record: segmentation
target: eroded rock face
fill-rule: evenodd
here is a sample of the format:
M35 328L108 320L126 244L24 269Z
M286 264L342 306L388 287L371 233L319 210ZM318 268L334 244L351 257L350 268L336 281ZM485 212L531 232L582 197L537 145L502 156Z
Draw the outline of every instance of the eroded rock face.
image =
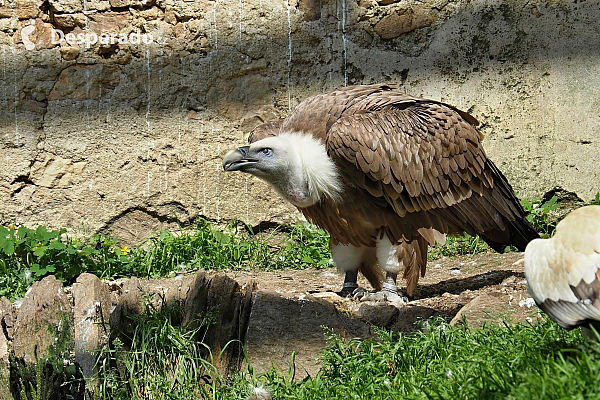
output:
M17 308L13 331L12 350L13 355L29 364L35 364L37 360L42 359L48 354L52 354L59 358L69 359L73 346L74 329L73 324L73 309L71 301L64 289L62 283L53 276L49 276L38 282L34 283Z
M314 376L320 368L320 362L314 357L326 347L326 328L348 340L357 337L367 338L373 336L370 324L360 319L351 317L341 312L330 302L311 296L289 296L270 291L259 291L255 295L246 335L246 349L250 365L260 372L264 372L274 367L287 371L293 363L296 378L301 379L309 375Z
M219 161L228 148L244 143L248 131L261 122L284 117L294 105L308 96L344 85L391 81L410 94L446 101L470 112L481 121L487 151L521 196L537 197L557 185L587 201L598 191L599 171L597 167L599 117L593 99L598 98L597 52L600 36L592 27L600 17L598 1L571 3L511 0L496 2L476 0L404 2L387 0L347 0L343 2L234 0L193 2L129 0L17 0L0 4L0 201L3 205L0 223L44 224L92 232L109 230L135 244L156 228L191 223L199 214L215 220L239 218L255 225L261 221L290 222L300 215L263 183L239 174L222 174ZM565 34L563 21L568 21L569 33Z

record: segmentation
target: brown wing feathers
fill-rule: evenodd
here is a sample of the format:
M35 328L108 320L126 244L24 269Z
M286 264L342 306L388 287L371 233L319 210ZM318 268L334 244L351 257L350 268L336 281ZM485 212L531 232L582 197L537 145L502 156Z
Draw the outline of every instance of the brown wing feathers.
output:
M475 126L476 120L466 114L444 104L393 93L386 97L386 92L378 94L378 101L370 105L377 111L365 112L370 103L365 100L346 110L344 114L332 127L326 139L330 157L340 163L342 174L375 197L383 197L400 217L410 216L415 225L427 221L432 228L449 233L465 231L471 234L480 234L495 250L502 251L506 245L513 244L523 251L526 244L537 235L525 218L524 212L504 176L486 156L480 143L482 136Z
M248 139L248 143L251 144L262 139L269 137L276 136L279 134L281 125L283 120L268 122L260 125L253 129L250 133Z

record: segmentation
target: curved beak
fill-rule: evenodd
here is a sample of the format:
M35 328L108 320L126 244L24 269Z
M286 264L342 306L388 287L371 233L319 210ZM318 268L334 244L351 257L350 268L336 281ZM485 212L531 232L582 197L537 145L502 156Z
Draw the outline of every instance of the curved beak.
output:
M224 171L230 171L243 170L247 166L258 162L258 160L248 157L249 146L243 146L230 151L224 156L222 164Z

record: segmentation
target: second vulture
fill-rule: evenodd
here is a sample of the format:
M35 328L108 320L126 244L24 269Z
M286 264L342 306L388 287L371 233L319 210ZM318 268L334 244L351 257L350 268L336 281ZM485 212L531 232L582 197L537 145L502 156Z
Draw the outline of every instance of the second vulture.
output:
M590 325L600 332L600 205L589 205L573 211L557 225L555 234L552 238L534 240L526 248L524 266L530 293L540 308L562 327L566 329L572 329L578 326L582 326L586 335L595 338L590 329Z
M311 221L329 232L332 257L339 270L346 274L342 294L346 295L356 290L359 270L378 292L372 298L402 301L396 283L399 273L407 280L407 295L412 296L420 277L425 274L428 246L445 240L445 234L467 233L480 235L493 249L501 252L510 244L522 251L537 234L525 217L525 213L506 178L487 157L481 144L483 137L477 128L479 122L467 113L441 102L414 97L394 91L394 85L368 85L347 87L308 98L295 107L284 120L260 125L249 136L249 146L239 147L227 153L223 161L224 171L242 171L267 181Z

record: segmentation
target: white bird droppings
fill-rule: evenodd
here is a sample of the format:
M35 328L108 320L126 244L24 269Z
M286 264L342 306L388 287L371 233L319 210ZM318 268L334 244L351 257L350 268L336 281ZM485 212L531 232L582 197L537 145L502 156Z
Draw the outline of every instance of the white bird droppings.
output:
M520 301L519 302L519 307L525 307L530 308L535 306L536 304L534 299L530 297L527 298Z

